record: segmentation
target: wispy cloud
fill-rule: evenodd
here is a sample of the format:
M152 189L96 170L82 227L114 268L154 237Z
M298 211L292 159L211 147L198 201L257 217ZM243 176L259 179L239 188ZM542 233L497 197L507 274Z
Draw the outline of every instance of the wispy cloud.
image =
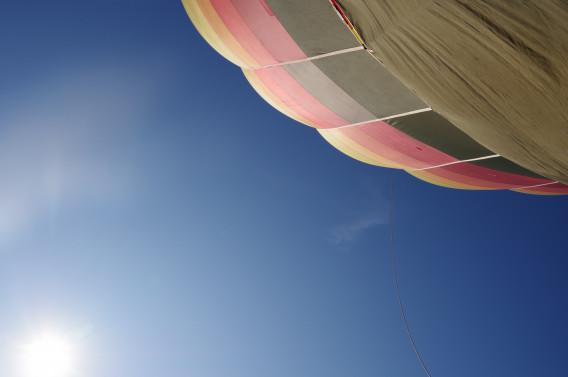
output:
M336 245L345 246L356 241L362 237L364 233L376 228L388 222L388 200L383 196L379 190L381 184L368 178L361 182L361 189L356 198L343 202L348 205L346 221L332 227L329 232L329 241Z
M385 218L380 214L367 214L366 216L358 218L350 222L333 227L330 232L331 237L330 241L335 244L342 244L352 242L356 240L366 231L385 223Z
M95 201L116 198L128 188L133 172L121 159L118 138L126 133L124 128L135 127L142 117L140 110L145 108L156 92L156 83L149 79L151 71L137 70L126 64L114 64L87 66L58 74L53 74L23 88L13 88L14 97L3 103L0 112L0 240L5 241L26 231L45 215L56 212L64 205L81 201Z

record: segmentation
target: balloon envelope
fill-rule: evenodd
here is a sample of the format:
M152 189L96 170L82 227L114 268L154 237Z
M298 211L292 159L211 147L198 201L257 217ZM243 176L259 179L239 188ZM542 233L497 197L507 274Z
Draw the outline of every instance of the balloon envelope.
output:
M484 1L478 5L440 5L433 1L393 1L353 0L338 2L331 0L182 0L193 23L209 44L230 61L240 66L251 85L271 105L288 116L317 130L328 142L347 155L369 164L402 169L423 180L446 187L481 190L506 189L535 194L568 194L568 156L560 146L568 144L566 79L562 62L567 32L552 34L557 28L564 30L562 12L551 7L552 1L542 2L558 14L552 20L563 25L543 26L529 32L525 29L538 24L530 10L511 3ZM549 58L544 43L555 38L560 39L551 43L560 49ZM543 71L543 56L555 64L548 73ZM552 78L557 78L551 94L546 88Z

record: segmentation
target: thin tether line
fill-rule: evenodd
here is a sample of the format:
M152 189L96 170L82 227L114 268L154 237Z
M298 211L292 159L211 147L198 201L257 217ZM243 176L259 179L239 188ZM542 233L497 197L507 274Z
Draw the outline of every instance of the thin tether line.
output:
M391 184L390 207L390 229L391 247L393 266L394 277L396 289L397 296L402 316L407 333L415 353L419 360L428 377L432 377L431 376L420 355L411 334L406 318L400 294L397 273L395 258L393 223L393 207L394 185L394 168L391 175Z

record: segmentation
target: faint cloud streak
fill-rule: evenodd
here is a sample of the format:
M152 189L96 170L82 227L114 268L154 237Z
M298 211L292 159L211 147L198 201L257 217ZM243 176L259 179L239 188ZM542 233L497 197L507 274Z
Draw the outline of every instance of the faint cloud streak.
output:
M353 193L354 197L348 200L341 201L346 205L344 211L347 212L346 221L332 227L329 232L329 242L343 247L357 241L367 232L387 223L388 219L388 200L384 197L380 191L381 184L370 178L364 178L360 184L360 191Z
M366 231L385 223L385 219L381 216L377 214L367 214L367 215L356 219L350 222L333 227L330 232L330 241L335 244L343 244L352 242L356 240Z

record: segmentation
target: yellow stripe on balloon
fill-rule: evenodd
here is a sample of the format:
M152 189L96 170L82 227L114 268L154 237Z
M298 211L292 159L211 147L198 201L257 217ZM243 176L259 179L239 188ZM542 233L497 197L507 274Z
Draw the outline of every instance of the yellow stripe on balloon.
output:
M244 68L259 66L258 62L247 52L231 33L222 20L212 5L208 0L182 0L184 6L188 15L198 31L207 42L221 55L234 64Z
M410 167L393 161L377 154L360 145L343 133L341 129L318 129L318 131L324 139L341 152L353 158L365 163L377 166L393 168L406 169L410 168Z
M559 193L542 191L538 191L530 189L511 189L511 191L514 191L525 194L542 195L546 195L550 196L555 195L566 195L566 193Z
M466 184L461 182L456 181L441 177L437 175L424 170L418 171L407 170L408 173L426 182L440 186L445 187L458 189L473 190L495 190L497 189Z

